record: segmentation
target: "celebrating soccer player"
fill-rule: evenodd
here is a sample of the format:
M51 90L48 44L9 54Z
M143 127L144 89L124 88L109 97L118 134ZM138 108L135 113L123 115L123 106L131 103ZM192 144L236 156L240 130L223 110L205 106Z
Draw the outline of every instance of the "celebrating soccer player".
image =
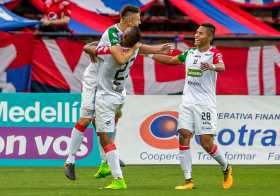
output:
M115 118L121 109L126 95L125 82L127 78L131 67L138 53L141 44L137 43L140 39L140 31L138 27L129 27L124 33L120 48L108 47L106 46L97 48L96 52L100 61L100 65L99 78L97 88L95 104L96 122L96 130L99 136L102 147L105 153L105 157L114 178L111 184L106 187L108 189L126 189L126 184L123 177L119 161L119 155L111 135L116 131ZM120 53L120 51L125 50L120 55Z
M210 45L214 37L216 27L209 23L205 23L200 25L195 34L195 48L190 48L180 55L170 58L170 56L157 54L152 56L152 58L162 63L175 65L184 63L186 66L186 76L183 97L180 109L178 122L179 142L179 154L181 167L184 173L185 181L184 185L176 186L175 189L191 189L194 187L194 183L192 179L192 160L190 148L190 140L194 134L199 135L201 144L204 149L221 165L224 174L223 187L224 189L228 189L233 185L232 169L225 157L218 147L214 142L214 136L216 135L217 123L216 98L216 81L217 73L226 70L222 58L222 54Z
M72 180L76 180L75 171L75 156L81 145L83 137L84 132L87 127L93 119L95 110L95 96L97 85L97 81L99 69L99 63L91 63L86 69L84 73L82 87L81 101L80 118L76 124L72 131L70 147L67 159L66 160L64 169L66 177ZM108 28L103 34L98 44L98 47L105 46L110 46L112 50L116 51L118 54L122 51L117 49L119 49L121 38L125 30L130 27L138 27L141 22L140 19L140 9L137 7L128 5L124 7L120 13L120 23L114 25ZM160 53L165 54L169 52L170 48L170 44L165 44L150 46L142 43L140 50L141 53L146 54L148 53L153 54ZM111 174L103 149L100 147L102 158L103 160L95 176L97 178L105 177ZM86 52L91 53L91 50L95 48L95 46L88 46L85 48ZM116 114L116 118L120 118L120 111L118 116ZM115 131L112 135L114 139Z

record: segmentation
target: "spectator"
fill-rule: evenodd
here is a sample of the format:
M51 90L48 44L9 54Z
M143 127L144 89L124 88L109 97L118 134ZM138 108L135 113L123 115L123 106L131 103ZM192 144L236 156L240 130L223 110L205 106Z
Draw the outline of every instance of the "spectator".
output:
M70 7L70 3L66 0L46 0L45 3L44 11L44 15L42 19L41 18L42 25L41 30L46 31L69 31L68 26L70 19L71 12Z

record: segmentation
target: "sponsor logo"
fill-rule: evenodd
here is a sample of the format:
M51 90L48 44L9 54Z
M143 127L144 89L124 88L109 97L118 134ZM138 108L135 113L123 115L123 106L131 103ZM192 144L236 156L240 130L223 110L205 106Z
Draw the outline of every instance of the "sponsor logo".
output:
M75 123L78 119L78 106L79 102L73 102L72 106L69 102L58 102L53 106L43 106L40 101L36 101L31 105L25 107L20 105L16 105L10 106L8 101L0 101L0 121L5 122L21 123L19 122L37 123L41 122L48 123L58 123L63 122L67 123L70 122Z
M197 86L201 86L201 84L199 82L193 81L188 80L188 85Z
M178 113L173 111L166 111L162 112L159 112L152 115L146 118L142 123L140 127L140 134L144 142L153 147L161 149L171 149L178 148L177 127L177 121Z
M272 129L251 129L247 128L247 125L243 125L236 131L235 131L229 128L224 128L218 132L218 134L217 139L219 144L227 146L228 145L232 145L230 144L236 143L240 146L246 146L261 145L265 147L274 146L276 146L277 140L277 134L276 130Z
M142 123L140 127L140 134L144 142L153 147L160 149L174 149L178 148L177 123L178 112L167 111L165 112L159 112L152 115L145 119ZM230 128L223 128L217 131L217 144L224 146L237 145L243 147L255 146L255 145L259 146L268 147L280 145L277 136L277 131L273 129L269 129L250 128L245 124L240 126L236 131ZM195 142L200 146L199 136L195 136Z
M69 151L70 144L71 140L71 128L41 128L37 127L32 128L22 127L0 127L0 158L7 159L65 159ZM93 132L89 130L85 132L85 137L83 138L83 142L77 154L77 158L80 159L87 157L91 152L93 148Z
M197 77L201 77L203 74L202 70L198 69L190 68L188 68L187 74L188 76Z

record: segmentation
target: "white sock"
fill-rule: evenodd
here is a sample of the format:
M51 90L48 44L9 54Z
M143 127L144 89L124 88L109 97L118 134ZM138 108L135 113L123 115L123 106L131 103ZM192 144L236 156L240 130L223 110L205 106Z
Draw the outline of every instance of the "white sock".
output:
M187 180L192 178L192 159L191 152L189 146L181 146L181 144L179 148L180 150L179 155L180 163L182 170L183 170L185 179Z
M107 162L111 170L112 174L115 179L122 178L123 178L122 172L120 166L119 159L119 155L114 144L110 144L104 148L105 153L106 151L106 156Z
M215 144L214 144L210 152L209 153L221 166L224 172L226 170L228 165L228 161L225 158L225 157L221 151L219 150L217 145Z
M83 132L79 131L76 127L76 125L72 130L71 136L71 140L70 145L68 156L66 160L66 163L73 163L74 165L75 161L75 156L80 147L82 143L83 138L84 136L83 137Z

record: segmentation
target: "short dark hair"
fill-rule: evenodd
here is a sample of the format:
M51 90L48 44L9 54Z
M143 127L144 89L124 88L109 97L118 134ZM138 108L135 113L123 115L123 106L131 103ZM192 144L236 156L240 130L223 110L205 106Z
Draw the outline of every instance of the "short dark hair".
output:
M140 13L140 9L138 7L130 5L127 5L123 7L120 13L120 17L123 18L133 13Z
M202 26L208 29L208 30L214 37L216 29L216 28L213 24L209 23L204 23L199 26Z
M140 41L141 37L141 33L139 28L137 27L129 27L128 35L129 37L126 43L127 45L127 47L131 47L135 45L136 43Z

